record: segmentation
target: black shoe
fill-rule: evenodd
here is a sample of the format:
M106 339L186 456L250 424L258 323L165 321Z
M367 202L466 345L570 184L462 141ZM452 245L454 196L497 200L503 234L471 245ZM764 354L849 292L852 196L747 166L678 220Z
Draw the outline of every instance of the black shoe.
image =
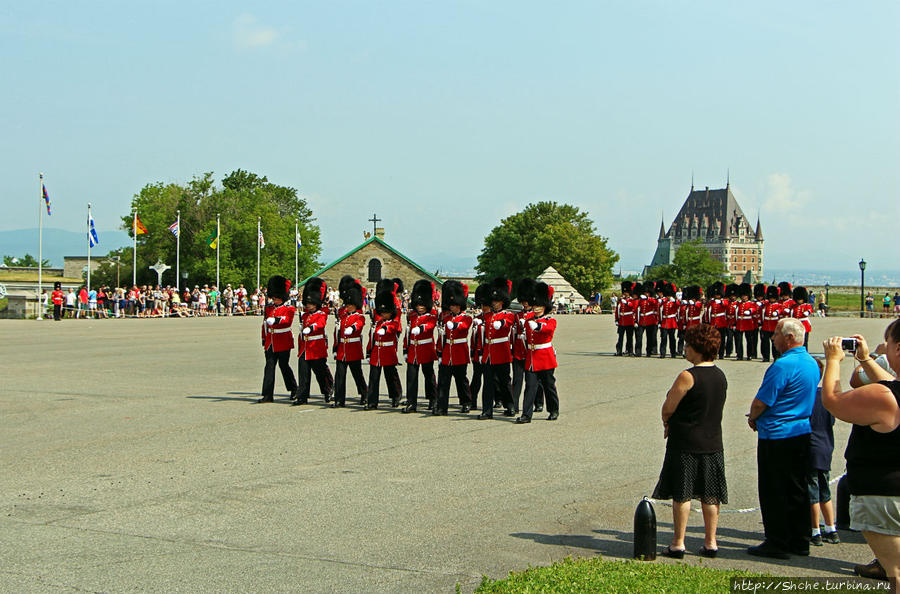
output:
M855 565L853 570L855 574L860 577L887 581L888 578L884 569L876 558L868 564L862 565Z
M482 412L477 418L480 420L493 419L493 415L492 412Z
M661 555L667 557L675 559L684 559L685 549L673 549L669 546L668 546L660 552Z
M511 417L516 416L517 412L512 409L508 408L503 411L503 415L507 417Z
M531 418L523 416L516 417L515 424L526 424L531 422Z
M369 405L371 404L367 404L364 406L364 410L375 410L378 408L377 404L375 404Z
M787 552L771 545L766 541L765 541L759 545L750 547L747 550L748 554L753 556L762 557L785 560L790 558Z
M340 401L342 402L337 403L337 406L342 408L346 407L346 405L344 401Z
M297 399L292 402L291 406L296 406L303 405L307 404L307 400L301 400Z
M462 405L460 409L460 413L465 414L469 413L471 411L470 410L469 406L465 405Z
M810 537L810 545L817 546L824 546L823 544L823 540L821 534L816 534Z
M395 408L399 406L400 404L400 400L399 398L395 398L391 400L391 407Z
M330 403L332 399L331 396L332 392L330 390L329 392L323 395L324 401L326 403Z
M264 397L257 400L256 399L256 403L270 403L274 402L274 401L273 397L269 396L268 397Z
M675 358L683 356L681 354L675 355L677 354L670 354L671 358Z
M408 413L417 412L417 408L416 405L408 404L402 409L401 413Z
M445 409L438 409L436 408L432 414L435 416L447 416L449 412Z
M715 558L718 552L718 548L714 549L710 549L703 545L698 552L701 557L708 558Z
M614 356L620 357L624 355L623 354L622 352L616 352Z
M837 531L836 530L832 532L826 532L822 534L822 540L827 543L832 544L840 544L841 541Z
M496 409L501 408L502 404L498 401L493 403L493 408Z
M290 398L288 398L292 401L296 400L297 398L297 389L295 389L291 391Z
M666 355L664 354L660 354L659 357L661 359L665 359L666 357ZM683 554L683 551L682 552Z
M547 420L552 421L557 420L559 416L558 412L551 412L549 415Z
M337 408L338 406L339 405L335 402L333 402L328 406L331 408Z
M534 412L542 412L543 410L543 405L536 405L534 408Z

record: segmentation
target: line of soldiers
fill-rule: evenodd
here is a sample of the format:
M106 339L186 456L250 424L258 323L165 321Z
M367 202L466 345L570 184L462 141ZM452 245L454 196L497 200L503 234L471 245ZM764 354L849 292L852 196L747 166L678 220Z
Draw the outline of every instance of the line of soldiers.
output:
M683 356L684 333L687 328L703 323L716 327L722 336L719 358L731 357L733 352L737 360L754 360L760 353L763 363L780 356L771 341L778 319L792 317L801 320L805 327L807 344L811 328L810 319L814 309L808 302L808 290L802 286L793 287L787 281L772 285L743 283L726 285L720 282L714 283L704 291L699 285L684 287L679 300L677 287L669 281L648 281L644 283L625 281L621 283L622 294L615 307L614 317L617 328L616 356L641 356L646 336L646 357L666 358L667 348L671 358Z
M482 392L481 419L493 419L494 408L504 407L503 415L516 418L516 424L530 423L533 413L542 411L545 401L550 421L559 417L559 401L555 381L556 355L552 343L557 321L549 315L553 309L553 288L544 283L525 278L517 285L517 299L523 311L510 311L512 282L501 277L478 287L473 300L480 313L468 314L468 287L458 281L446 280L439 294L432 282L422 279L414 284L404 330L399 295L404 291L401 279L384 279L376 285L375 308L371 313L365 350L362 341L367 319L362 306L367 290L351 275L340 279L338 290L342 305L334 311L335 325L333 338L334 377L327 365L328 354L326 284L320 277L310 279L304 286L297 338L299 365L296 381L288 359L295 344L292 330L296 309L288 300L290 281L278 275L269 279L261 342L267 357L260 402L274 402L275 366L279 366L294 405L308 404L312 374L316 379L325 402L333 408L346 407L346 374L351 371L363 410L373 410L379 407L380 383L383 374L392 408L401 406L403 391L398 371L401 349L406 363L406 398L403 413L417 412L419 375L421 371L429 411L434 415L448 415L451 382L455 384L461 414L476 410L478 391ZM364 376L361 363L365 356L369 362L368 382ZM519 403L524 383L524 402L520 413ZM470 362L473 370L471 384L467 373ZM439 363L436 376L433 363Z

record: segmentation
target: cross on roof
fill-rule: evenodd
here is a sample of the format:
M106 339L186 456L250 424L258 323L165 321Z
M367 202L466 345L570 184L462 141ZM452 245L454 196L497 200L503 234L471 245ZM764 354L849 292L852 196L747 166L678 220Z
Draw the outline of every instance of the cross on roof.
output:
M373 234L376 232L377 228L377 222L381 221L384 219L379 219L376 214L373 213L373 218L367 220L373 222Z

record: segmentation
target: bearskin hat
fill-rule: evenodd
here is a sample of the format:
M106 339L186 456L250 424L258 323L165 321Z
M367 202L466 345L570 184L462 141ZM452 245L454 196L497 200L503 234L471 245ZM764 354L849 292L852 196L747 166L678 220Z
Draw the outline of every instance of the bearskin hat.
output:
M411 306L414 308L418 306L424 306L427 311L430 311L433 307L433 298L434 286L432 282L427 280L422 279L415 282L413 288L411 296Z
M792 293L792 284L786 281L781 281L783 282L778 283L779 295L782 297L790 297Z
M537 282L534 288L534 301L533 305L538 306L544 306L548 312L552 307L554 291L554 288L543 282Z
M324 280L318 277L314 277L309 279L304 286L302 297L302 304L312 304L320 308L324 302L327 289L327 286Z
M271 277L270 277L267 283L267 296L270 298L277 298L283 301L287 301L289 297L289 291L291 284L289 280L282 276L276 275Z
M54 284L54 289L56 290L60 290L61 288L61 281L56 281Z
M720 281L716 281L707 289L707 293L711 299L720 298L724 295L724 284Z
M767 285L760 283L753 286L753 297L758 300L765 298L767 290Z
M463 284L458 281L452 280L447 280L443 286L443 293L442 306L444 302L449 310L449 305L456 305L464 309L465 309L467 304L466 301L467 289Z
M686 300L693 300L695 301L700 299L700 286L692 285L685 288L683 292L683 298Z
M380 279L382 280L377 281L375 289L376 296L381 293L386 291L389 292L394 292L395 286L393 279L385 278Z
M342 300L345 305L350 304L354 305L357 310L362 310L363 304L364 288L359 283L354 281L353 283L345 288Z
M778 300L780 293L779 289L777 285L771 285L766 288L765 297L770 300Z
M347 301L346 294L347 290L353 285L357 283L354 277L350 275L344 275L339 281L338 288L339 296L341 300L345 302Z
M752 296L753 290L752 286L748 283L741 283L737 288L737 295L740 297L748 297L748 298Z
M376 311L380 316L384 316L389 313L393 316L397 314L397 309L395 301L395 295L393 291L381 291L376 294L375 301L375 305Z
M659 288L660 282L657 283L658 290L661 290L662 294L666 297L674 297L676 292L676 288L674 283L669 282L665 281L661 281L662 285L661 289Z
M520 304L524 302L531 304L533 300L533 291L535 283L534 279L528 278L523 278L518 283L516 292L517 300Z
M631 281L622 281L620 287L622 293L629 292L627 293L632 294L634 290L635 283Z
M799 303L806 303L808 300L808 291L806 287L802 286L798 286L793 289L792 296L793 300Z
M492 280L490 284L490 301L500 301L503 303L502 308L505 309L509 307L511 300L510 295L512 283L509 279L498 277Z
M737 283L729 283L725 288L724 292L724 296L729 299L733 298L737 295L738 287Z
M396 277L392 279L394 286L394 290L397 295L401 295L404 291L404 284L402 279Z
M481 284L475 289L474 296L474 302L476 307L489 306L491 305L490 285L486 284Z

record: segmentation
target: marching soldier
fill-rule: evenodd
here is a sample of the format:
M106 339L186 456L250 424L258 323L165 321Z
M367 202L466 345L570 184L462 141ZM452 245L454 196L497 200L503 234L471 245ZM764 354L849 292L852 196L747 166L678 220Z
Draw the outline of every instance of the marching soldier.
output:
M767 288L765 284L759 283L753 286L754 300L757 306L755 323L756 329L751 332L751 343L753 347L750 357L754 359L759 355L759 333L762 323L762 317L763 309L766 304L766 294Z
M449 394L451 377L455 380L462 413L468 413L471 400L469 383L465 373L469 363L468 332L473 320L465 311L466 307L467 287L455 280L449 280L444 283L442 292L448 308L448 314L444 316L443 325L444 338L441 358L439 378L438 401L434 411L434 415L447 415L449 406Z
M792 313L795 302L792 298L793 288L792 284L786 281L783 281L778 284L780 305L781 307L780 316L783 318L792 317ZM781 354L777 349L773 349L773 358L776 359L780 358Z
M726 307L726 334L725 357L730 358L734 349L735 324L736 318L736 311L738 299L737 295L738 285L734 283L731 283L726 286L724 295Z
M757 329L757 319L758 307L755 302L750 300L752 289L750 283L743 283L737 288L740 301L735 304L735 348L737 360L744 360L744 346L746 341L747 360L752 360L755 355L755 345L753 341L753 334Z
M61 289L61 282L57 280L54 284L54 289L51 294L51 301L53 305L53 319L56 321L60 321L62 317L62 311L65 300L65 295Z
M810 317L814 311L813 307L808 301L809 296L806 287L802 286L798 286L794 288L792 295L795 304L791 311L791 316L796 319L800 320L803 324L806 331L804 342L804 348L808 347L809 336L811 331Z
M517 300L523 309L515 314L515 325L513 345L513 372L512 389L514 409L518 410L524 384L525 363L527 347L525 326L526 322L534 316L532 309L533 294L535 281L529 278L522 278L517 287ZM534 407L536 412L543 411L543 389L539 386L536 394Z
M526 323L527 343L527 351L525 380L526 384L522 415L516 418L516 424L530 423L533 411L533 405L538 383L543 387L547 406L549 413L548 420L556 420L559 415L559 400L554 373L557 363L555 351L552 342L556 327L556 320L549 315L552 309L553 288L542 282L535 284L533 310L535 316Z
M485 329L484 325L485 319L490 313L490 286L484 282L476 288L474 295L474 303L476 308L480 308L480 312L473 317L472 331L470 337L470 353L473 371L470 383L471 409L477 410L478 394L482 387L484 366L482 362Z
M370 366L367 397L367 403L363 410L373 410L378 408L381 375L383 370L392 407L399 406L401 398L401 384L397 370L398 360L397 344L402 330L401 323L398 318L399 310L396 303L396 295L393 290L384 290L376 294L375 303L378 318L373 327L370 356Z
M276 363L280 369L286 389L293 395L297 389L297 383L290 365L290 352L294 346L294 340L291 328L295 313L295 308L287 304L290 281L281 276L272 276L267 283L267 295L270 302L265 306L262 330L262 344L266 359L261 397L256 403L265 403L274 402L275 370Z
M334 384L334 400L331 405L332 408L345 406L346 396L346 376L348 368L351 372L359 395L362 401L366 398L367 387L361 366L363 355L362 334L365 323L365 317L362 311L364 288L354 279L351 285L344 284L343 290L339 289L340 296L343 303L336 331L336 349L335 358L336 364Z
M705 322L715 327L719 331L721 339L719 353L719 359L723 358L725 351L727 328L727 303L722 298L724 287L723 283L717 281L710 286L707 291L709 298L706 304Z
M506 407L504 416L515 416L517 413L510 386L510 365L512 358L510 339L515 323L515 315L506 310L510 304L511 281L503 278L496 278L490 283L489 292L490 311L484 316L483 331L483 353L481 361L483 365L484 383L482 414L477 418L488 419L493 418L494 395L498 393L500 401Z
M689 291L689 287L685 287L682 291L682 298L678 302L678 310L676 316L677 337L676 354L679 358L683 356L684 337L684 333L687 327L687 322L688 312L690 305L688 298Z
M635 325L635 319L634 302L632 298L632 293L635 289L635 283L628 281L621 282L621 297L618 301L614 313L614 317L617 328L618 339L616 345L616 356L621 356L626 353L629 356L634 356L634 348L633 344ZM623 339L625 343L625 350L623 354Z
M302 300L304 311L301 317L301 329L298 339L300 345L298 350L299 366L298 381L299 385L293 405L307 404L310 393L311 373L315 374L320 389L326 403L330 402L334 381L330 370L327 365L328 347L325 331L329 312L323 306L327 289L326 283L321 278L315 277L308 280L303 289Z
M407 364L406 375L407 403L402 412L409 413L417 411L418 379L420 368L425 380L425 394L431 410L435 398L436 384L434 365L436 354L434 331L437 324L437 313L433 304L434 284L426 280L419 280L414 284L411 296L411 309L408 319L408 332L406 350L406 360Z
M770 362L770 350L775 353L776 359L778 355L772 342L772 338L778 321L782 317L782 306L779 300L779 287L775 285L767 286L766 295L767 299L761 313L760 338L761 353L763 362Z
M640 297L636 305L636 351L635 356L641 357L643 335L646 334L647 340L646 356L649 357L657 354L658 303L656 299L650 296L655 293L655 282L649 281L634 290L640 292Z
M676 358L676 347L675 334L677 327L677 319L679 308L679 303L675 298L676 288L674 284L666 281L659 281L656 286L661 286L663 298L660 302L658 314L661 338L660 343L660 358L665 358L668 344L669 348L668 350L672 358Z

